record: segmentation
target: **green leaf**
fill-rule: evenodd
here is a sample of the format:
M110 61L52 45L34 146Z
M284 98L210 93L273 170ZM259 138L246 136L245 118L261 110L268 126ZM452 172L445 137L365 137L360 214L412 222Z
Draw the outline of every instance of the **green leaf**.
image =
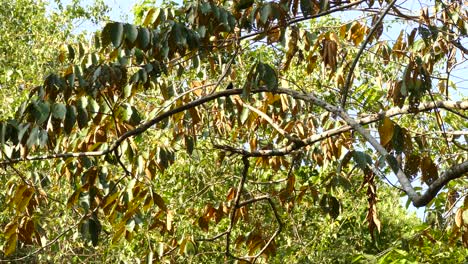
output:
M246 9L252 6L254 2L254 0L240 0L236 5L235 7L237 10L241 10Z
M39 128L36 126L34 126L29 135L28 139L26 143L26 144L30 149L33 146L37 144L39 135Z
M75 58L75 53L74 48L70 45L67 46L68 50L68 58L71 63Z
M400 126L395 124L394 126L394 130L392 138L392 146L394 150L398 153L400 153L403 151L404 145L404 132Z
M104 27L101 33L101 41L102 47L107 47L111 42L111 33L112 24L114 23L107 23ZM98 42L98 38L95 38L95 42L97 46ZM95 48L99 48L101 47L97 47Z
M133 106L131 106L131 115L128 121L129 124L133 126L136 126L140 124L142 119L137 109Z
M48 102L40 101L35 101L37 102L33 102L32 105L31 113L35 120L37 124L40 124L47 120L48 116L49 118L50 109L50 105Z
M176 45L181 49L185 48L187 45L187 30L183 24L179 23L175 23L173 27L171 32L173 35Z
M150 33L148 29L146 28L140 28L137 36L136 45L137 48L144 50L147 48L150 43Z
M64 129L67 134L70 134L76 121L77 113L75 106L69 105L67 108L65 120L64 125Z
M259 80L263 82L267 87L268 90L274 90L278 88L278 80L277 75L273 68L267 64L263 63L258 63L257 67L257 71Z
M46 130L42 129L39 129L38 136L38 142L39 146L43 147L46 146L48 138L48 134Z
M54 103L52 107L52 114L53 118L61 120L64 120L66 116L66 105L65 105L61 103Z
M320 12L327 11L329 9L330 5L329 0L320 0Z
M190 155L192 155L194 148L194 140L192 136L185 136L184 139L187 152Z
M111 23L110 30L110 35L112 43L115 48L120 47L121 44L123 39L123 25L122 23L114 22L115 23Z
M128 24L128 23L124 25L124 28L125 38L128 42L132 43L136 41L138 34L138 30L136 26L131 24Z
M313 13L312 0L300 0L300 4L301 10L304 16L306 17L312 14Z
M260 15L260 21L263 23L261 24L265 24L272 13L272 8L270 3L267 3L262 7Z
M140 82L144 84L145 83L148 81L148 75L145 69L144 70L143 68L138 71L139 78L138 78Z
M89 120L89 118L88 114L86 110L83 106L81 106L81 105L77 107L77 115L78 127L81 129L83 129L87 124Z
M99 235L101 231L102 228L100 223L97 217L93 217L88 219L88 227L89 233L93 246L97 246L98 244Z
M353 159L357 164L360 169L365 170L367 169L368 164L371 164L372 162L372 161L371 157L367 154L363 152L359 151L354 151L353 154Z
M244 125L247 120L249 116L249 109L247 107L243 107L242 110L242 111L240 115L240 123Z

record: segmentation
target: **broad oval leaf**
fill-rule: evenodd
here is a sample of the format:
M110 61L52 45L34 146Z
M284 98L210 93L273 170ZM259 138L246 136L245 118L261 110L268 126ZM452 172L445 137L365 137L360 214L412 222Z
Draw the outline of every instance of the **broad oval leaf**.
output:
M123 37L123 24L121 23L115 22L111 24L110 29L110 35L113 46L117 48L118 47L121 45Z
M136 47L140 49L145 50L148 46L150 43L150 33L148 29L146 28L140 28L138 32L136 43Z
M61 120L63 120L65 119L67 110L66 105L65 105L61 103L54 103L54 104L52 107L52 114L53 118Z
M132 43L136 41L138 34L138 30L136 26L131 24L128 24L128 23L124 25L124 28L125 38L128 42Z

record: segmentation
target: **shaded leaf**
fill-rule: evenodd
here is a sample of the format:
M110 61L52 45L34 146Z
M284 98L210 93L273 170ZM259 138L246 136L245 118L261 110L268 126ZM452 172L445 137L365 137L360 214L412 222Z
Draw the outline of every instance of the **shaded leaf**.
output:
M128 23L124 25L124 28L125 38L128 42L133 43L136 41L138 34L138 30L136 26L131 24L128 24Z
M120 47L121 44L123 39L123 24L121 23L115 22L110 24L110 32L109 30L111 41L114 47Z

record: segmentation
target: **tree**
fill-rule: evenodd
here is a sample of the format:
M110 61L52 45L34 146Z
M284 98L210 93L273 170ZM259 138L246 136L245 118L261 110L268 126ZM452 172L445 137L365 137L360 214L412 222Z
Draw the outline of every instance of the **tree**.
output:
M466 94L457 95L452 73L464 64L467 51L461 41L467 33L466 9L461 1L436 1L431 10L423 7L417 17L392 1L288 1L270 2L242 1L192 1L180 7L168 2L159 8L143 5L136 9L143 17L137 17L138 25L116 22L109 22L89 47L81 42L67 46L69 65L57 73L49 75L17 112L15 118L1 122L1 164L13 175L7 185L6 203L13 215L5 228L5 255L12 254L17 242L37 244L45 248L66 235L74 242L64 249L92 254L93 250L82 246L69 231L76 230L96 248L103 239L119 247L131 247L129 258L212 260L226 258L242 262L275 261L275 254L287 254L291 260L305 260L306 254L296 256L290 245L311 229L323 216L314 215L319 208L333 226L350 224L350 230L362 234L359 215L346 212L352 205L351 194L356 195L355 201L367 201L366 219L370 240L346 255L319 253L315 256L326 261L347 259L361 253L376 254L376 236L388 247L393 239L386 238L377 209L392 203L378 203L378 197L394 197L385 182L400 191L417 207L428 206L434 214L432 225L416 233L418 238L431 240L430 232L452 228L442 239L462 258L466 251L458 246L468 243L465 176L468 171ZM77 219L53 239L48 238L40 219L45 211L57 215L57 210L44 211L51 199L57 207L67 204L66 220ZM386 17L394 17L412 25L394 40L384 40L384 26L393 23ZM329 242L306 242L314 248L333 246L335 230L315 234ZM365 15L349 21L340 20L336 14L357 12ZM384 256L391 260L407 249L396 247ZM292 235L299 226L304 227L303 234ZM418 260L417 254L402 258ZM450 215L454 218L441 218L444 212ZM396 174L396 184L388 177Z

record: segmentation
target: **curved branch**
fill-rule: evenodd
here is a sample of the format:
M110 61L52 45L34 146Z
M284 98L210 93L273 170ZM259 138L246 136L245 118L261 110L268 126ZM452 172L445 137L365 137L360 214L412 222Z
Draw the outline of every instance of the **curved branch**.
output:
M231 89L217 92L194 100L189 103L165 112L134 129L128 131L115 140L113 144L108 148L100 151L78 152L72 152L42 155L33 156L29 156L22 158L0 160L0 165L12 164L14 163L38 160L59 159L99 156L106 155L114 151L128 138L138 135L144 132L154 125L173 115L198 106L218 98L242 94L243 89ZM300 143L294 142L285 147L273 150L260 150L251 152L244 150L240 150L229 146L215 145L216 148L251 157L272 156L283 156L301 148L305 145L310 145L322 140L341 133L351 130L351 126L348 125L326 131L319 134L315 134L301 141ZM375 122L380 120L384 117L389 117L411 113L428 111L435 108L439 108L449 110L468 110L468 101L436 101L438 102L421 103L417 109L411 109L407 105L401 108L394 107L376 114L372 114L360 119L355 120L360 124L363 125ZM318 105L314 101L319 99L313 95L302 93L289 89L279 88L274 91L270 91L265 88L260 88L250 92L255 93L269 92L276 93L283 93L300 100L308 101Z
M225 255L228 256L232 257L236 259L240 259L239 258L233 255L230 251L230 239L233 227L234 227L236 213L239 208L241 193L245 183L250 165L249 160L247 156L243 156L242 159L244 166L241 179L238 186L235 198L234 199L234 203L230 216L230 224L228 229L226 232L226 244Z
M374 148L378 152L385 158L389 166L395 174L400 184L415 207L419 207L427 205L449 181L461 177L468 172L468 160L460 164L453 166L443 173L442 176L431 184L423 195L417 193L406 175L403 171L397 164L395 158L389 154L385 148L373 137L354 119L349 116L343 109L330 104L316 97L312 94L303 94L295 91L284 89L278 89L279 92L287 93L295 98L307 101L341 117L345 122L364 137ZM433 107L448 108L458 107L461 109L468 109L468 101L450 102L443 102L433 102L424 104L425 106L432 105ZM409 107L405 107L408 109L402 112L410 111ZM428 109L422 107L423 111Z
M277 149L257 150L249 151L242 149L235 148L231 146L215 144L214 147L220 149L234 153L255 157L280 156L285 156L305 146L314 144L330 137L352 130L351 125L345 125L343 126L325 131L319 134L315 134L301 141L304 145L297 144L294 142L286 146ZM380 121L385 117L391 117L395 116L421 112L426 112L436 108L448 110L468 110L468 101L437 101L435 102L422 103L415 109L413 109L408 106L401 107L394 107L382 112L368 115L356 120L357 123L361 125L365 125ZM293 90L285 89L279 89L276 93L283 93L300 100L309 101L308 96L314 98L316 97L308 93L308 95L297 92ZM463 130L462 132L454 132L455 135L464 134Z

